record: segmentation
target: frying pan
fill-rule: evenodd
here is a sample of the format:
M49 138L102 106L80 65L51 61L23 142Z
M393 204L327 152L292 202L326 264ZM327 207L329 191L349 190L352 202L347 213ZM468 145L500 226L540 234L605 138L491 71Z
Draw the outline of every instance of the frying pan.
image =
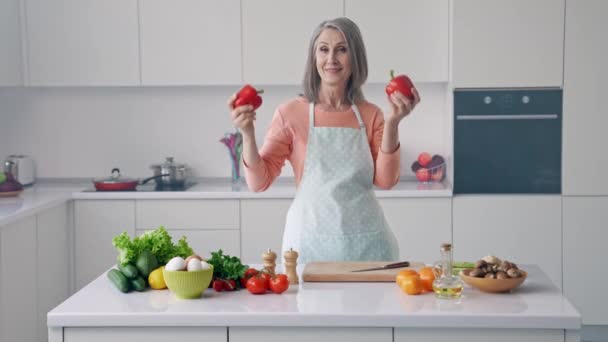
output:
M149 181L153 179L160 178L169 175L167 174L162 174L142 179L142 180L131 178L125 177L121 177L119 168L114 168L111 172L111 177L105 178L94 179L93 182L97 191L135 191L137 186L145 184Z

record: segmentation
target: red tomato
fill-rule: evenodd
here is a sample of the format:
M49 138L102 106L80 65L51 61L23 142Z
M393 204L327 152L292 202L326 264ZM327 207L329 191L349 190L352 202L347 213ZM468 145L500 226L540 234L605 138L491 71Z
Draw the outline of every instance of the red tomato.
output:
M246 284L248 279L258 274L259 273L257 269L253 268L248 268L250 269L247 269L243 277L243 278L240 279L241 286L244 288L246 288Z
M249 292L253 294L264 294L266 291L266 283L264 278L256 276L249 278L249 280L247 280L246 287Z
M266 290L270 290L270 282L271 276L269 273L265 272L261 272L257 275L260 277L265 280L264 281Z
M272 277L269 284L270 284L270 290L275 293L279 294L287 290L289 286L289 282L287 276L284 274L279 274L274 277Z
M224 290L224 281L223 281L219 279L215 279L214 281L213 279L212 285L213 289L217 292L220 292Z

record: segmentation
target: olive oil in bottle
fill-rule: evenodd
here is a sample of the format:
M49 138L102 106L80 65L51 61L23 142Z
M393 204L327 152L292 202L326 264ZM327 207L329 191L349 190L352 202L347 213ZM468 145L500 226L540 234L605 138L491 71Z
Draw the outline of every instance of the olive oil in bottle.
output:
M452 265L453 261L452 250L452 245L448 243L442 244L440 249L441 253L441 266L442 270L441 275L434 280L433 285L433 290L437 298L442 299L456 299L461 297L463 288L463 284L459 277L452 274Z

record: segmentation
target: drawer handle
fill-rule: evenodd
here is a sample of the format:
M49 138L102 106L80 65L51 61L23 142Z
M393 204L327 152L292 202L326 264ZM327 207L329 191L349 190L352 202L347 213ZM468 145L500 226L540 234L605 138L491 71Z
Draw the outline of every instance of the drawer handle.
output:
M458 120L550 120L559 118L557 114L527 114L525 115L457 115L456 118Z

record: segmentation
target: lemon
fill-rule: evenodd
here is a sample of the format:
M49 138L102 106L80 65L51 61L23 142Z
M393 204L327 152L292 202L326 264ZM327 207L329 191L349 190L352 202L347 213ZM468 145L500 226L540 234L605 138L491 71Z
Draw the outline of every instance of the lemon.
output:
M151 288L154 289L158 289L158 290L167 288L167 286L165 282L163 274L163 270L164 266L161 266L150 273L148 278L148 282Z

